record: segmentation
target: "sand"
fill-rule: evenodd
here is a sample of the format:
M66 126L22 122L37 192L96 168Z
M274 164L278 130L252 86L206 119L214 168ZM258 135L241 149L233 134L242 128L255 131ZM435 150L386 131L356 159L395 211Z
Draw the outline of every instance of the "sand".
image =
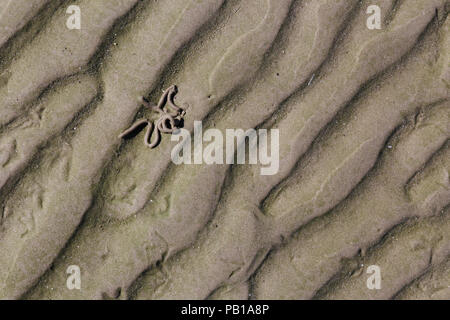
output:
M142 0L32 0L14 0L14 7L6 0L0 0L0 299L450 299L450 141L450 36L449 2L445 0ZM186 110L183 127L192 132L194 121L203 121L203 129L279 129L280 170L274 175L260 175L261 164L174 164L170 157L175 143L166 134L154 150L142 143L144 131L131 140L117 137L137 120L153 116L141 103L141 96L156 105L164 89L174 85L178 88L174 103ZM366 25L368 5L377 5L381 10L381 29L370 30ZM81 11L81 30L66 28L68 5L78 5ZM369 289L367 267L376 265L381 272L381 288ZM67 287L69 265L81 268L80 289Z

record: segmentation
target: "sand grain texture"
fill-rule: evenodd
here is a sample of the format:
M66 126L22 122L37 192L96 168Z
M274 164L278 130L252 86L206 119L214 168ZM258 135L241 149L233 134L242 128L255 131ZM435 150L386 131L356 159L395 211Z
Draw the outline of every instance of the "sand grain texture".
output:
M450 35L449 2L445 0L120 0L14 1L15 5L0 0L0 299L449 299L450 201ZM174 84L179 88L174 101L186 110L183 127L193 133L194 121L203 120L203 129L279 129L280 170L273 176L260 175L261 165L175 165L169 156L175 144L166 134L156 149L148 149L142 142L142 133L128 141L117 137L137 119L153 117L139 102L143 95L156 104L163 90ZM66 28L68 5L79 5L83 17L80 31ZM372 264L381 267L382 289L368 290L366 268ZM376 4L381 8L381 30L368 30L366 7ZM68 290L66 283L70 264L81 268L81 290Z

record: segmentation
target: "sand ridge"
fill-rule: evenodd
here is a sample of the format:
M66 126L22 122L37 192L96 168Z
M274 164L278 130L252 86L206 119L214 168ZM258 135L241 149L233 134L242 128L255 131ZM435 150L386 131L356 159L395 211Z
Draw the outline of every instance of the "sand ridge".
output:
M448 217L450 108L449 101L449 34L448 3L444 0L368 0L281 0L141 1L133 0L63 1L53 10L46 1L19 1L14 13L0 6L7 18L0 21L0 71L0 298L67 299L312 299L378 299L449 298L448 263L450 246ZM179 89L174 102L185 110L184 128L192 132L194 120L203 120L203 128L274 128L280 131L280 171L272 176L260 176L258 165L174 165L169 157L174 143L164 138L155 150L144 145L141 136L127 141L116 137L137 120L152 115L138 99L143 96L155 105L164 90L173 84ZM382 290L367 290L365 266L378 264L384 273ZM76 3L84 14L80 31L66 29L66 7ZM381 30L368 30L366 7L372 4L379 5L383 18ZM75 264L82 270L82 290L67 290L67 266ZM20 42L33 33L32 42Z

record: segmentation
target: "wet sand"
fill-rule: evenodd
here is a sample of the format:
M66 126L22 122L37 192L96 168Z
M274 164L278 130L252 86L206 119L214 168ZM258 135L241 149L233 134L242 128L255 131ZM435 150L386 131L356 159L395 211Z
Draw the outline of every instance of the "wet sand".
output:
M14 0L14 6L0 0L0 299L450 299L450 180L450 36L449 2L444 0L207 0L77 0ZM141 104L141 96L156 105L164 90L176 84L175 104L186 110L183 127L192 132L194 121L202 121L204 129L278 129L280 161L277 175L260 175L261 165L239 164L173 164L170 154L176 143L164 134L158 147L150 149L143 143L144 131L131 140L117 137L138 119L152 117L152 111ZM381 29L370 30L366 25L368 5L377 5L381 10ZM66 25L68 5L80 6L81 30L70 30ZM81 290L67 288L67 267L75 265L81 269ZM381 274L381 289L368 289L368 266L378 266Z

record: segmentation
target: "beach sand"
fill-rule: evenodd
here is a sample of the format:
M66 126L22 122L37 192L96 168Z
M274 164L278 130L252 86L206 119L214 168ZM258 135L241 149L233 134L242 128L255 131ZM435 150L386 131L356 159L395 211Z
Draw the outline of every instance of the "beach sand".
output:
M439 0L50 0L0 0L0 299L450 299L450 142L450 2ZM152 118L153 112L142 104L141 97L156 105L165 89L177 85L174 103L186 111L182 128L193 132L195 121L202 121L203 129L279 129L279 171L273 175L260 175L261 164L173 164L170 155L176 143L163 133L160 144L152 150L143 143L144 132L129 140L118 136L140 118ZM369 29L367 7L375 5L380 9L381 28ZM67 22L76 11L66 12L71 4L80 9L80 29L70 29ZM70 288L71 265L80 268L80 288ZM379 287L372 287L374 265L380 276Z

